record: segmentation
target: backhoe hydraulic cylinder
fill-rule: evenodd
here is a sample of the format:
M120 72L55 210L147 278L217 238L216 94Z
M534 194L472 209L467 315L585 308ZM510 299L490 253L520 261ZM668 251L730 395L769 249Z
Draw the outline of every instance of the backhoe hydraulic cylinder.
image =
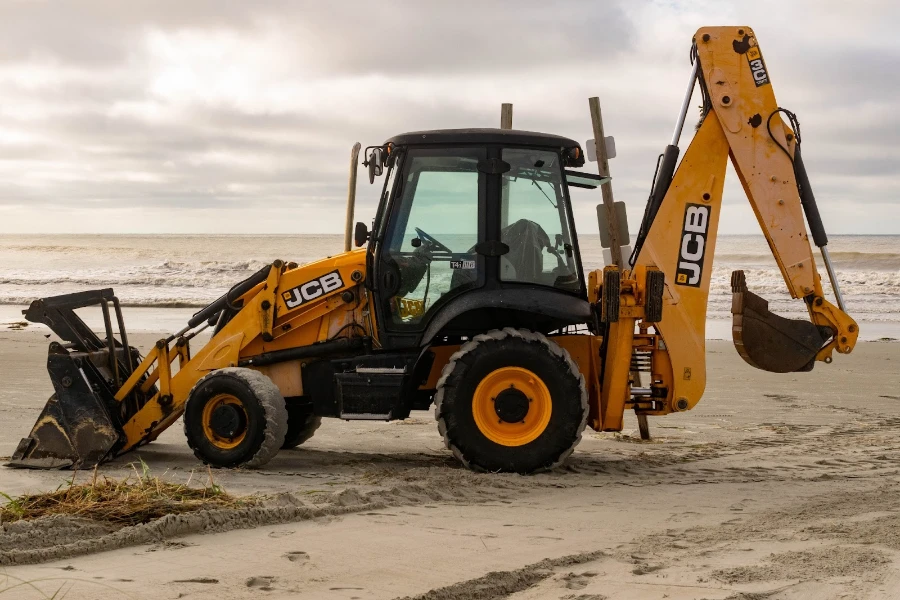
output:
M671 144L666 147L659 167L648 208L647 223L652 224L672 181L677 164L680 152L678 145L697 78L699 66L699 60L695 60L692 69L688 86L676 124Z
M838 306L843 311L845 307L837 278L827 248L828 240L811 185L802 158L800 144L797 144L794 152L793 165L801 202L814 242L820 249Z
M832 286L838 306L842 311L846 310L835 272L831 261L827 246L821 246L820 248L828 275L831 282Z
M695 59L693 64L688 87L684 98L676 125L671 144L673 146L678 146L680 138L695 85L698 73L699 65L699 59Z
M800 146L799 144L795 147L793 164L795 176L798 185L801 203L804 210L815 245L822 248L828 244L828 240L805 167L802 159Z
M664 152L657 175L655 184L652 191L648 214L649 220L649 224L653 222L667 192L673 178L680 152L680 150L677 145L668 145Z

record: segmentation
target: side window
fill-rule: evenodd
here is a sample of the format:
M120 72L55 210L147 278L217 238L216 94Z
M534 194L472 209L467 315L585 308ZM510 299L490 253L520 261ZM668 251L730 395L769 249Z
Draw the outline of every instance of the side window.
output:
M510 164L510 170L503 175L501 193L501 239L511 250L501 260L501 279L546 285L574 291L580 288L569 225L569 208L562 190L562 182L558 155L552 152L521 149L504 149L502 156L504 161Z
M452 154L428 155L426 151L411 151L404 164L404 180L400 200L393 209L383 257L384 268L395 272L398 279L396 291L388 302L392 322L396 325L414 325L420 322L431 307L443 297L462 286L476 281L476 257L474 250L478 237L478 211L479 179L477 151L461 149Z

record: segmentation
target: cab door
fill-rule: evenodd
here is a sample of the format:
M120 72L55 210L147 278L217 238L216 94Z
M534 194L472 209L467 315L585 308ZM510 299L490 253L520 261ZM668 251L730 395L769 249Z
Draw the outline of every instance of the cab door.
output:
M407 150L386 213L386 222L379 229L375 258L376 309L384 347L412 347L434 313L453 298L465 291L482 286L484 282L484 258L476 253L475 246L484 239L485 175L479 171L479 164L486 156L486 149L461 147L449 149L412 148Z

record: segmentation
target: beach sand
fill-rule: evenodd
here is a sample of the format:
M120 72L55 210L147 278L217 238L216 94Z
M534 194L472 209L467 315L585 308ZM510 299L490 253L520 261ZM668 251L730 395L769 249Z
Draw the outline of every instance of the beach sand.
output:
M691 599L900 598L900 343L865 342L830 365L818 364L812 373L777 375L755 370L742 362L729 342L708 343L708 392L694 411L650 420L654 439L642 444L631 415L622 434L588 432L567 464L555 472L533 476L475 474L461 468L443 446L431 412L414 412L410 419L395 423L326 421L313 439L298 449L282 452L261 471L213 471L216 482L233 494L271 494L265 507L222 514L189 515L115 532L70 519L40 530L8 524L0 532L0 598L43 598L64 585L67 599L378 598L477 599ZM8 456L32 425L51 390L45 366L46 341L38 329L0 330L0 456ZM152 444L101 467L100 474L125 478L140 457L156 474L173 481L206 481L208 473L187 448L179 423ZM10 495L58 488L73 473L0 469L0 491ZM158 335L131 335L133 344L146 349Z

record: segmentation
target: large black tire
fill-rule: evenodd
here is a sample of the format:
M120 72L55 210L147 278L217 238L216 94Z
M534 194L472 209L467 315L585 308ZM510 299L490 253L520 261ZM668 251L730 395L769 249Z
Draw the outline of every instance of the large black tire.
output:
M288 424L286 436L284 442L281 447L283 449L292 449L302 444L312 438L316 431L320 427L323 417L312 414L312 407L303 405L293 405L289 404L287 407L288 417Z
M209 466L231 468L240 466L254 468L264 465L278 452L284 442L288 424L288 415L284 399L276 385L260 372L245 368L224 368L212 372L200 380L191 391L184 414L184 429L187 440L196 457Z
M539 333L511 328L505 328L477 336L465 344L452 356L443 370L435 396L435 417L446 445L463 464L475 470L532 473L551 469L563 463L580 441L588 417L588 400L584 377L566 350ZM535 376L545 392L549 392L551 410L548 417L536 410L530 392L526 392L527 402L504 409L497 400L506 390L489 399L496 411L497 423L514 430L520 423L545 423L542 428L532 430L533 439L517 440L514 444L510 439L490 438L492 425L485 425L483 408L486 403L480 384L495 381L499 374L518 371ZM512 384L510 398L520 398L519 393ZM481 415L481 426L476 413Z

